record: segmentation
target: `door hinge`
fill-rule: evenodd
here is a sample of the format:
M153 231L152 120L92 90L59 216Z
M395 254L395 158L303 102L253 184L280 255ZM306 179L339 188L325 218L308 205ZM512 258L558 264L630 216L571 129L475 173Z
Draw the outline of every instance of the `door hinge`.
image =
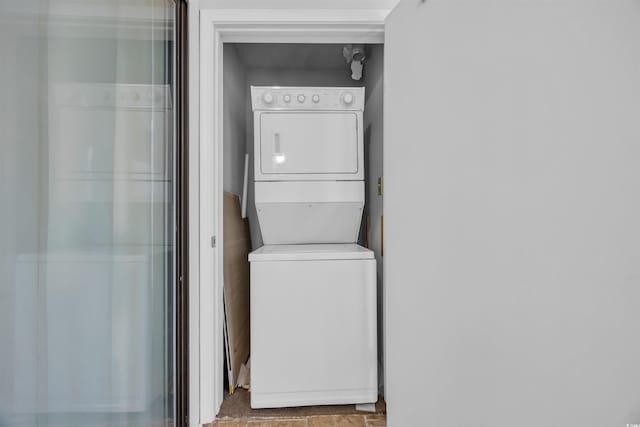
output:
M216 236L212 236L211 239L211 246L212 248L216 248L217 242Z

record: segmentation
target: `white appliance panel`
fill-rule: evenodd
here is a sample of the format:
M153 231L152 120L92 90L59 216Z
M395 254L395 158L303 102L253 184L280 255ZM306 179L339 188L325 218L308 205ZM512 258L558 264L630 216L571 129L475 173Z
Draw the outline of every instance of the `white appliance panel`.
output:
M357 112L265 112L260 115L260 172L265 175L274 174L357 174L360 166L358 148Z
M255 193L256 204L269 203L280 203L284 202L293 203L324 202L326 203L337 202L360 202L364 203L364 181L266 181L266 182L255 182Z
M298 111L302 110L325 111L363 111L365 102L365 87L275 87L251 86L252 107L254 111L266 110L273 111L293 110Z
M270 203L257 206L257 212L264 244L289 244L322 243L352 243L357 241L361 221L364 202L355 201L348 203Z
M303 245L265 245L254 251L249 254L249 261L290 261L313 260L337 260L374 259L374 254L372 250L363 247L356 244L305 244Z
M357 259L351 260L265 261L252 261L251 266L251 338L252 358L251 381L252 386L251 403L252 408L294 406L324 404L370 403L377 401L376 273L375 259Z
M364 88L314 87L255 87L251 88L254 116L254 164L256 181L347 181L364 180L363 110L364 106Z
M364 206L364 183L360 181L284 181L280 182L256 182L255 189L256 207L264 244L344 243L352 243L357 240Z

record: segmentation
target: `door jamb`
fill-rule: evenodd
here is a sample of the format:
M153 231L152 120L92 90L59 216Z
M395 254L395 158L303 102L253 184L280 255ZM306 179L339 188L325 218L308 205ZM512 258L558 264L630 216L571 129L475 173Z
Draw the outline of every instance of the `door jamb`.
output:
M186 0L175 0L175 81L176 113L175 117L176 125L176 172L177 180L175 194L176 202L176 255L175 318L175 362L176 370L175 397L175 422L177 426L187 426L189 421L189 299L189 234L188 230L189 206L189 176L188 89L188 6Z
M223 203L223 128L223 43L237 42L270 43L384 43L384 22L391 9L322 9L201 9L199 19L199 84L191 84L191 94L199 98L199 115L192 114L192 126L199 131L199 137L192 138L190 158L198 160L198 166L192 168L190 181L197 190L190 193L192 206L197 206L197 214L190 216L191 255L190 260L190 289L197 292L199 304L190 308L190 326L197 328L198 344L191 349L199 351L198 367L191 370L199 372L199 417L192 413L190 419L196 418L200 424L213 421L223 400L223 288Z

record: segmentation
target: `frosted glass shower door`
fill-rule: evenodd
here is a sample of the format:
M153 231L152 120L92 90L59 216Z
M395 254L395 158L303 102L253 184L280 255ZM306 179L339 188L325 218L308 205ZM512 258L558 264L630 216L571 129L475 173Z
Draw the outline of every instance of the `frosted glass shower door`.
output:
M0 7L1 109L0 180L0 384L0 426L151 426L173 424L175 414L174 237L174 11L173 2L154 1L143 4L107 0L59 7L43 0Z

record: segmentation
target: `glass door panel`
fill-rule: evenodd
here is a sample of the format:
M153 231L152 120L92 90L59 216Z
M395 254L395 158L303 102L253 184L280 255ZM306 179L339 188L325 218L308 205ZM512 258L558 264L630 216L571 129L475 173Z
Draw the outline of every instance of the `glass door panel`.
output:
M36 0L0 5L0 106L0 307L0 426L133 426L166 425L174 418L174 212L174 2L157 0L141 2L109 0L82 2Z

